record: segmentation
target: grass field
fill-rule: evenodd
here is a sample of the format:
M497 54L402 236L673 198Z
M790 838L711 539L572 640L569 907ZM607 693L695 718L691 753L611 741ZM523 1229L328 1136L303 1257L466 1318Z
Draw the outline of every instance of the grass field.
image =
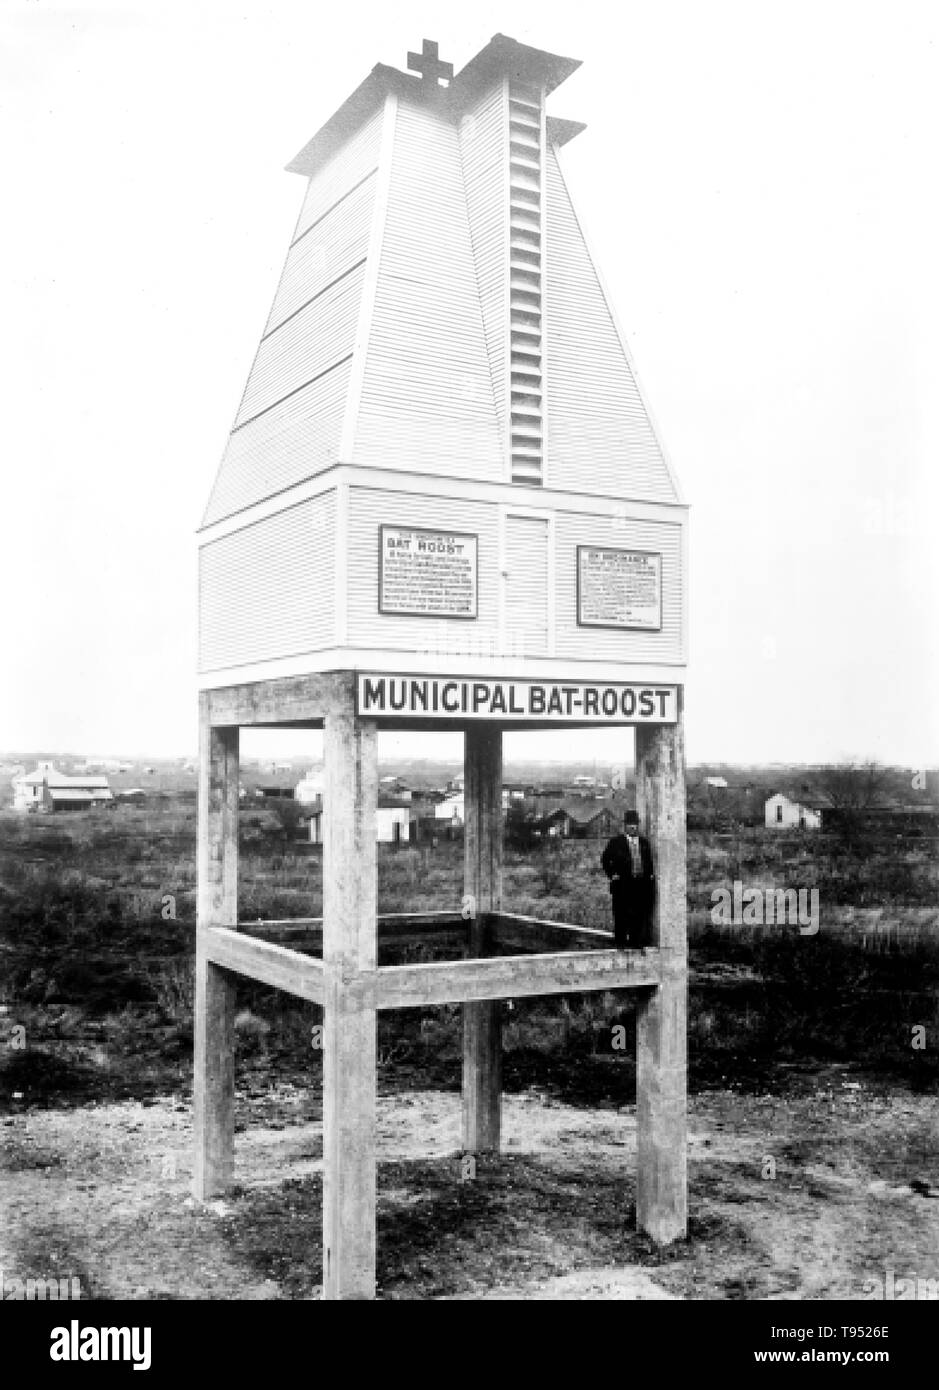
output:
M925 840L845 846L823 836L750 829L731 834L690 832L688 893L691 954L691 1084L764 1079L783 1063L837 1061L877 1071L918 1087L936 1078L938 1049L911 1047L912 1027L939 1034L939 886L934 844ZM146 1094L149 1088L179 1090L190 1084L195 800L166 798L144 808L122 807L78 816L26 817L5 813L0 820L0 987L6 1020L25 1029L27 1046L0 1053L0 1106L10 1107L14 1090L32 1102ZM506 1085L545 1084L572 1100L622 1093L632 1066L628 1051L612 1052L612 1028L631 1019L630 997L595 996L505 1005ZM512 911L599 927L609 927L609 901L596 841L571 841L506 855L505 904ZM271 811L252 811L241 816L241 919L318 915L321 909L321 850L292 838ZM453 1007L382 1015L380 1057L384 1084L395 1085L396 1069L407 1084L458 1085L459 1014ZM436 848L379 846L379 908L386 912L458 907L462 890L462 845L441 839ZM238 1041L245 1065L309 1069L308 1031L317 1011L245 982ZM710 920L715 892L736 880L751 888L815 888L819 895L819 931L807 936L796 927L722 926Z
M754 829L689 833L691 1222L690 1240L664 1255L632 1232L635 1076L631 1050L613 1048L613 1027L634 1025L629 993L504 1003L505 1153L483 1165L477 1185L459 1182L460 1012L456 1006L380 1014L380 1285L384 1297L473 1297L492 1287L527 1297L642 1297L642 1277L676 1297L858 1297L864 1280L910 1262L924 1277L939 1274L939 1174L935 1098L939 1080L939 923L935 845L923 840L859 843ZM238 1189L227 1202L203 1212L189 1205L195 803L171 798L78 816L0 818L0 1157L7 1174L0 1266L40 1278L62 1269L105 1297L308 1297L319 1277L320 1058L309 1042L319 1011L244 981L237 1016ZM505 902L509 911L607 927L609 905L596 842L575 841L506 855ZM251 811L241 823L241 919L318 915L321 900L320 850L292 840L275 814ZM458 906L462 889L462 844L442 840L436 848L379 846L379 907L384 912ZM712 895L734 883L819 890L819 930L715 924Z

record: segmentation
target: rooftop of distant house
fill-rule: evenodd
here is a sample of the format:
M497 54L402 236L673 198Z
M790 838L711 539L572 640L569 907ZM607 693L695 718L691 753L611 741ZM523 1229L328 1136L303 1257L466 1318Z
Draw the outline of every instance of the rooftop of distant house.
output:
M50 762L40 762L32 772L23 772L12 779L14 783L37 784L43 783L51 790L109 789L109 782L106 776L85 774L73 776L60 771Z

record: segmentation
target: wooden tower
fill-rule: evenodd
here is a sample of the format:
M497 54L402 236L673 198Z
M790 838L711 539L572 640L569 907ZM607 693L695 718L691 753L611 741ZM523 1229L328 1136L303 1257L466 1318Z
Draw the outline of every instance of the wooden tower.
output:
M498 35L456 76L427 41L406 72L378 65L287 167L307 180L299 222L200 530L199 635L201 757L195 1086L196 1194L203 1198L225 1189L233 1174L233 977L246 974L324 1007L324 1286L326 1297L373 1297L375 1261L375 1010L459 1001L464 1005L464 1150L482 1153L500 1145L500 1000L529 995L629 988L639 990L637 1222L659 1242L685 1234L685 833L682 693L687 644L686 511L564 182L559 152L584 126L546 114L546 98L579 64ZM658 866L654 945L645 951L615 951L607 934L521 919L502 904L502 729L635 726L639 809ZM239 926L237 899L238 738L240 726L325 728L324 918ZM377 729L459 729L465 731L465 899L403 920L377 916L375 831ZM378 967L377 933L463 931L460 960Z

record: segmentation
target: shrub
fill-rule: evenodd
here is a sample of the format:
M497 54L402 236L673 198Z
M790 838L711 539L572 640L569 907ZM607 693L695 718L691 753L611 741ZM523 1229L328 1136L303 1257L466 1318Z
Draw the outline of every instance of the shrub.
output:
M192 1028L195 978L195 963L193 954L187 954L163 963L151 976L151 984L154 997L164 1017L180 1029L188 1031Z

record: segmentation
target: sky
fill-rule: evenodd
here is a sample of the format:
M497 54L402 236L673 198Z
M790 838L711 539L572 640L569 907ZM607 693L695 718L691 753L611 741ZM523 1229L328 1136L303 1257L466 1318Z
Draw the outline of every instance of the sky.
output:
M691 511L691 660L686 689L687 750L691 761L817 761L871 757L916 768L939 764L939 651L934 613L939 584L939 181L939 5L904 0L791 0L528 3L323 5L220 0L0 0L0 148L4 215L0 220L0 515L3 525L1 749L184 755L196 748L196 530L262 332L305 185L282 168L378 61L404 68L408 49L431 37L459 70L497 31L584 62L551 98L549 112L589 124L563 152L565 173ZM556 735L512 735L508 755L560 757ZM610 756L604 734L564 735L563 748L580 756ZM386 749L425 751L423 743L399 736Z

